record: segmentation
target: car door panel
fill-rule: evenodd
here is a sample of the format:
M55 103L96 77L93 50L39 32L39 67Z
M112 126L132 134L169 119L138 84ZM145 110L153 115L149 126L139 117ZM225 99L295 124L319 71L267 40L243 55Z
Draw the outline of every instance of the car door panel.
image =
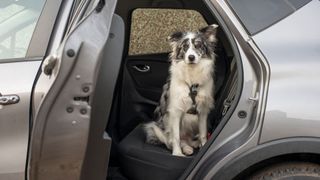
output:
M123 73L122 86L120 101L121 101L120 106L119 120L117 123L119 127L119 136L121 140L124 137L135 128L138 124L147 122L153 119L153 112L157 105L160 98L162 92L162 88L166 81L168 73L169 64L166 59L160 60L160 62L158 58L152 58L152 54L145 60L141 60L142 58L137 59L133 59L127 58L125 66ZM150 72L139 72L133 67L137 65L150 66Z
M3 63L0 67L0 75L1 79L0 88L0 100L3 96L12 95L16 95L19 99L18 103L4 105L0 102L0 161L1 159L0 168L0 179L24 179L25 164L27 151L29 127L29 117L30 95L35 76L40 65L41 61L29 61L10 63Z
M119 131L120 138L124 137L128 133L141 122L145 122L151 120L153 115L153 111L157 104L162 92L162 87L166 82L168 75L168 69L170 64L168 60L168 53L162 54L156 54L135 56L127 57L125 60L125 64L123 74L122 86L121 99L121 107L119 120L118 125L120 126ZM142 69L147 67L148 71L145 72L137 69L137 67Z
M109 134L104 131L108 123L108 118L110 113L113 100L116 89L116 85L122 60L122 56L124 44L124 34L125 30L124 23L121 17L115 14L114 15L110 31L111 36L109 38L104 51L103 60L100 67L93 99L92 100L92 109L91 116L89 140L86 152L85 160L83 165L81 179L105 179L107 172L109 158L110 138Z
M92 99L94 94L98 71L102 60L103 50L106 45L111 26L111 22L116 4L116 0L106 1L101 0L91 12L83 19L79 23L70 33L60 47L57 53L47 57L42 66L43 70L35 86L34 95L34 99L40 99L40 106L36 111L32 129L31 139L29 148L28 171L28 178L31 180L44 179L80 179L81 175L82 167L88 143L88 137L90 128ZM49 87L44 89L43 85ZM109 142L112 139L107 138Z
M129 72L130 77L132 77L135 86L140 95L150 100L157 101L161 94L163 85L167 80L169 64L168 59L168 54L160 54L156 55L149 55L137 57L132 57L128 58L127 62L126 67Z

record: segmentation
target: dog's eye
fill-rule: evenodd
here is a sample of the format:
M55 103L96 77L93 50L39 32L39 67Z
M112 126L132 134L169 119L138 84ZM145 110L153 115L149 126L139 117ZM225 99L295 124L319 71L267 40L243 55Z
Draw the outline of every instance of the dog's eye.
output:
M202 45L200 44L202 43L195 43L195 47L196 49L200 49Z
M183 49L186 51L189 47L189 45L187 44L183 44Z

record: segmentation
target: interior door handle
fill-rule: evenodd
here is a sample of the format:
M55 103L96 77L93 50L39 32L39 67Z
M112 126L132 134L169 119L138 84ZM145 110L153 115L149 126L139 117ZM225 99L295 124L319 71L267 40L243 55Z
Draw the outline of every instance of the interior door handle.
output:
M12 94L14 95L1 95L1 92L0 94L0 105L6 105L15 104L19 102L20 101L20 97L17 95Z
M141 72L145 73L150 71L150 66L146 65L134 65L133 68L138 71Z

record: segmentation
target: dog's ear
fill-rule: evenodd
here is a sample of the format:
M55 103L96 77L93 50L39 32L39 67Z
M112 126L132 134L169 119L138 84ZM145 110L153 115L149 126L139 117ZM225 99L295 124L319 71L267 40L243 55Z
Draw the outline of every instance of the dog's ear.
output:
M217 28L220 27L216 24L211 24L213 25L210 25L199 30L199 32L203 34L208 40L210 42L216 42L216 38Z
M183 32L175 32L166 39L170 42L176 42L180 40L183 36Z

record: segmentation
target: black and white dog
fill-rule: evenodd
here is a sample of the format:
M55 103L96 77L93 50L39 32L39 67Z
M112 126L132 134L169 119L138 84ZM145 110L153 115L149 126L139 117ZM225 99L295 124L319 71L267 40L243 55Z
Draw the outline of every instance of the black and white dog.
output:
M207 118L208 114L214 105L214 82L213 77L215 61L214 47L217 40L216 35L218 25L214 24L201 29L197 32L177 32L168 37L172 50L170 57L171 62L170 73L170 78L163 88L163 92L161 97L159 106L155 110L156 121L149 123L145 125L146 139L147 143L156 144L165 144L167 148L172 150L173 155L181 156L193 154L194 149L203 146L207 140Z

